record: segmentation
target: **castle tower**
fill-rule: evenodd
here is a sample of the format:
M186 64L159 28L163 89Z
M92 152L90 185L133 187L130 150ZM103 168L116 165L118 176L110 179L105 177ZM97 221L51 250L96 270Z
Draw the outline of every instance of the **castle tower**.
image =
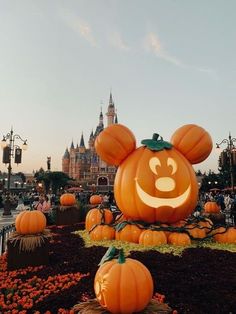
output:
M112 94L110 91L110 96L109 101L108 110L106 114L107 116L107 126L112 125L110 124L114 124L114 119L116 114L115 113L115 108L112 96Z
M91 151L94 147L94 138L93 129L90 134L89 141L88 140L89 149L91 149Z
M99 125L100 127L104 127L103 118L102 107L101 110L99 118Z
M85 149L86 151L84 140L83 133L82 133L79 147L79 153L85 153Z
M66 150L63 156L62 161L62 171L68 175L69 177L69 171L70 159L70 155L67 147Z

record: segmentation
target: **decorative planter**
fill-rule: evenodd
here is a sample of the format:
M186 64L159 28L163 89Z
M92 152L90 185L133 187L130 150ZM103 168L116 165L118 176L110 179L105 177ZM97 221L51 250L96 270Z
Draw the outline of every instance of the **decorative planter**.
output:
M49 264L49 238L48 234L28 235L22 236L24 235L18 236L15 232L15 235L7 240L7 270L13 270L23 268L30 266L34 266L47 265ZM29 241L30 244L25 245L25 241Z
M75 224L81 221L81 217L80 208L77 206L59 206L61 207L56 207L53 209L53 213L55 218L55 224L58 225L70 225Z

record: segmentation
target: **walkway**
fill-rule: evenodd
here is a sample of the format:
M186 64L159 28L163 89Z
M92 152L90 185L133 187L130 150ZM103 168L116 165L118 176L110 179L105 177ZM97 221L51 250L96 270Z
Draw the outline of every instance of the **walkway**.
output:
M2 216L3 212L3 209L0 209L0 229L5 226L7 226L13 224L15 221L16 216L18 215L19 211L13 210L12 211L12 216L8 217L10 216Z

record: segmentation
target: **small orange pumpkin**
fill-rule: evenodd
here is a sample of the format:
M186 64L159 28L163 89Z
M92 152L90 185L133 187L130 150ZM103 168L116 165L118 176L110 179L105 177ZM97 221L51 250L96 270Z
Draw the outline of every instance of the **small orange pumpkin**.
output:
M35 234L40 233L45 229L46 225L46 219L44 214L40 211L36 210L32 210L32 211L27 210L18 214L16 218L15 223L16 231L20 234Z
M207 213L220 213L220 207L217 203L213 201L208 201L210 202L206 202L204 205L204 212Z
M164 232L162 231L146 230L142 232L139 238L139 244L147 246L153 246L167 244L167 238Z
M203 228L207 234L208 233L211 231L211 230L213 226L213 223L209 218L205 218L204 221L201 221L197 224L201 227L199 228Z
M102 197L99 195L92 195L90 198L90 204L95 205L101 204L102 202Z
M123 314L140 312L145 308L152 298L153 292L153 282L152 277L148 269L139 261L129 258L125 258L122 251L120 253L119 258L108 261L101 265L97 271L94 281L94 289L97 299L101 306L108 310L109 312Z
M214 233L218 232L214 236L215 241L222 243L227 243L236 244L236 229L232 227L231 227L226 230L226 228L223 227L217 228Z
M76 204L76 198L74 194L70 193L65 193L61 195L60 198L60 204L63 206L72 206Z
M90 231L93 226L98 224L98 225L102 223L109 224L111 223L113 219L113 215L111 211L109 209L105 209L93 208L95 209L91 209L87 214L85 220L85 229L88 231Z
M192 224L186 226L186 229L189 233L194 239L202 239L206 237L206 233L205 229L201 228L196 225Z
M116 231L115 238L117 240L124 241L128 242L139 243L139 238L142 231L138 226L130 224L126 224L121 231Z
M174 232L170 234L168 238L168 243L173 245L182 246L187 246L191 244L191 240L188 234L184 233L180 233Z
M111 226L105 225L97 225L89 234L91 239L95 241L109 240L113 240L115 237L115 231Z

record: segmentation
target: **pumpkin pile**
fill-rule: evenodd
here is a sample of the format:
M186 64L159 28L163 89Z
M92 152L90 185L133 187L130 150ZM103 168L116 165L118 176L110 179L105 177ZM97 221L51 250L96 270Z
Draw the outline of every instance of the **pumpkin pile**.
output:
M212 151L212 139L206 130L199 126L192 124L185 125L176 130L173 134L170 142L165 141L156 132L151 139L142 140L143 146L136 148L136 140L132 132L126 127L120 124L107 126L97 137L95 143L95 148L100 158L109 164L118 166L114 184L114 194L117 205L125 218L119 217L119 221L113 221L111 212L107 209L103 210L97 209L88 213L86 219L86 229L90 234L90 238L94 240L109 240L113 239L137 243L144 245L164 245L168 243L174 245L190 245L192 240L204 240L220 232L216 230L220 225L215 226L208 217L209 213L219 214L220 209L216 203L205 204L205 218L196 221L191 216L197 205L198 195L198 185L195 173L192 165L204 161ZM213 237L217 240L220 237Z

